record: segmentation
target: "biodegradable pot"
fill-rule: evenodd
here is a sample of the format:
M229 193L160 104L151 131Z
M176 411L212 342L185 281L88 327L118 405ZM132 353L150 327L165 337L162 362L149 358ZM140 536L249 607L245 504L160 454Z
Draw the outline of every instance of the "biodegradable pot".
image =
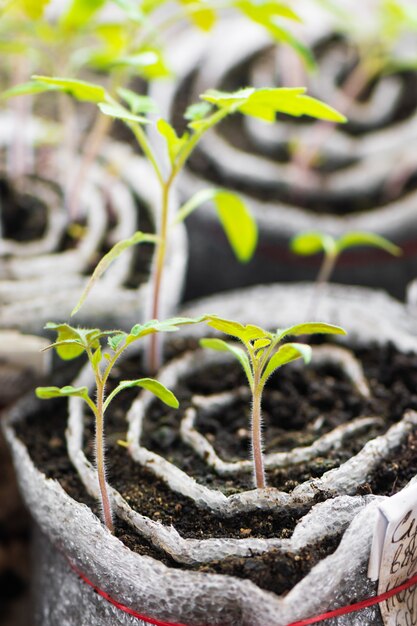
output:
M416 429L417 414L411 411L380 436L371 440L351 459L316 479L302 483L291 492L268 489L256 493L252 489L227 496L190 478L170 461L141 444L141 430L151 399L142 394L133 403L128 413L129 426L128 437L130 455L135 461L166 481L172 491L186 494L201 511L213 511L225 518L253 510L288 511L297 503L307 505L309 512L298 521L291 538L200 538L185 538L171 525L166 525L131 508L126 499L113 487L111 493L115 513L156 549L165 552L177 565L170 568L151 556L142 556L131 551L105 529L89 508L72 500L56 481L48 479L36 468L16 430L22 429L32 409L31 402L24 402L9 414L5 432L13 453L19 481L26 501L39 528L35 565L36 590L35 623L41 626L107 624L113 620L127 625L141 623L112 606L92 592L70 568L67 558L98 586L118 601L143 615L190 625L205 624L215 626L285 626L291 622L373 595L377 587L365 576L378 505L385 496L356 495L358 485L364 484L376 466ZM334 287L324 296L320 305L320 318L338 322L348 328L351 342L384 344L393 341L399 350L417 353L415 325L401 305L379 292ZM334 552L319 562L291 591L281 597L257 587L253 582L231 576L189 570L197 564L210 564L213 560L235 554L241 557L276 550L296 555L305 547L324 538L329 539L344 531L343 538ZM311 295L311 285L278 286L253 288L227 297L211 298L189 307L185 313L194 315L207 310L269 327L282 326L301 321ZM96 472L84 452L83 443L85 428L82 405L74 398L70 400L67 439L69 457L88 493L96 498L98 489ZM160 380L171 386L180 377L222 357L203 355L197 351L170 362L160 373ZM342 366L361 394L369 393L359 365L342 346L331 356L316 353L316 358L336 360ZM378 608L372 607L358 613L332 620L331 625L382 626ZM181 428L193 447L198 446L192 421L188 411ZM316 453L325 454L326 450L337 444L337 432L316 443ZM332 498L314 505L315 493L331 489ZM91 377L85 368L75 384L91 384ZM207 330L194 328L186 336L204 336ZM213 463L207 447L201 453L208 463ZM294 455L299 463L300 450L293 450L288 456ZM234 472L233 468L222 466L219 472ZM270 463L283 462L282 454L279 459L268 459Z
M221 290L262 282L314 279L321 259L297 257L289 251L289 240L303 230L319 230L337 236L349 230L373 231L394 241L405 251L401 260L395 259L380 251L361 249L343 253L335 276L337 281L385 288L398 297L403 297L406 284L417 271L417 229L415 219L415 180L416 162L410 147L417 131L416 73L400 73L380 77L370 89L367 100L356 100L347 113L351 123L329 131L329 126L321 125L325 140L318 146L322 167L302 173L289 158L294 143L309 149L317 143L317 133L309 120L280 119L274 126L251 118L231 117L202 139L181 180L181 191L185 199L206 185L222 185L240 193L253 211L260 228L258 252L249 264L242 266L235 261L211 207L203 207L187 220L191 244L186 298L192 298ZM197 100L200 94L209 88L232 91L252 84L258 87L306 84L310 94L338 107L344 105L337 91L340 78L355 65L358 54L333 15L307 0L296 7L304 23L295 27L295 34L317 51L319 68L312 77L307 76L285 49L273 47L267 33L254 23L230 16L220 21L209 38L199 38L191 31L184 32L173 43L170 57L176 78L175 82L154 83L150 93L161 105L161 113L183 128L182 115L187 105ZM414 45L407 40L403 45Z
M56 146L48 147L44 144L35 154L34 175L21 178L16 182L18 198L38 197L37 203L45 213L45 226L43 234L33 241L17 242L10 239L2 239L0 247L0 294L3 304L0 314L0 325L39 333L53 312L54 319L67 319L94 267L104 252L103 248L131 236L136 230L153 228L158 219L159 191L147 163L125 145L107 141L97 162L92 166L81 192L77 220L85 222L84 235L62 250L62 240L68 238L68 216L63 204L62 190L56 182L62 179L64 164L60 161ZM108 326L129 326L148 316L150 260L139 256L137 247L128 250L115 261L97 285L79 313L78 322L85 325L97 324L98 319ZM166 316L175 309L180 299L187 260L187 241L184 227L180 224L172 233L167 259L161 317ZM28 143L50 137L49 126L33 119ZM4 151L10 147L11 134L5 131L0 137ZM171 208L174 212L177 204L174 196Z

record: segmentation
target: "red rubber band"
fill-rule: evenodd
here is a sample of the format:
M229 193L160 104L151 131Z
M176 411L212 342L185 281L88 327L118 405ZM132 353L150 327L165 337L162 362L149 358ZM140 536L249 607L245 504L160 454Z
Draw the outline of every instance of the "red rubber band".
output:
M417 585L417 573L414 576L400 585L388 591L381 594L356 603L327 612L320 615L293 622L286 626L308 626L335 617L355 612L374 605L381 603L390 598L413 586ZM69 564L74 572L99 595L111 604L125 613L141 620L153 626L186 626L185 624L163 621L143 615L124 605L113 598L109 594L98 587L91 581L68 559Z

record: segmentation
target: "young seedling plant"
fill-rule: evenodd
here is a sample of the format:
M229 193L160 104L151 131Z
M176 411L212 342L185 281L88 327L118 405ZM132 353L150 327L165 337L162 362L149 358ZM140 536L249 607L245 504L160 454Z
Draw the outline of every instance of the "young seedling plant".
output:
M213 328L240 341L243 347L218 338L211 338L201 339L200 344L204 347L219 351L229 352L239 361L246 375L252 395L251 434L255 486L260 489L266 488L262 440L262 396L265 385L268 379L277 369L290 362L302 358L307 363L311 358L311 346L301 343L282 343L286 337L320 333L345 335L346 333L341 327L319 322L308 322L296 325L283 329L279 329L274 333L269 332L255 325L243 325L237 322L213 316L206 316L206 323Z
M57 332L57 340L48 347L56 349L58 355L64 360L71 360L85 353L94 375L95 385L94 394L90 393L88 386L74 387L69 385L62 387L37 387L36 396L41 399L79 397L87 404L94 416L95 422L95 462L98 478L104 522L108 529L113 533L113 523L111 501L109 497L105 471L105 457L104 424L105 413L113 399L123 390L134 387L140 387L149 391L170 407L178 408L178 401L172 392L155 379L147 378L120 381L106 398L106 390L109 378L117 361L129 346L148 335L163 332L172 332L178 330L179 326L200 321L199 319L181 318L174 318L161 322L153 320L143 324L137 324L127 333L119 330L105 331L98 329L88 329L74 328L67 324L48 323L45 328Z
M334 270L339 257L343 251L354 247L365 246L371 246L381 249L394 256L400 256L402 252L401 248L380 235L368 232L358 231L351 231L346 233L338 238L316 231L308 231L295 236L290 243L291 250L295 253L301 256L307 256L323 252L323 261L316 280L312 303L309 317L313 314L317 307L323 287L329 282Z
M115 99L101 86L69 79L36 76L32 79L39 89L64 91L81 100L88 100L97 104L103 114L123 121L133 133L139 146L151 165L160 189L161 204L158 218L155 258L153 266L151 308L149 317L157 319L160 315L161 291L163 287L163 276L170 232L175 225L183 221L204 202L212 200L231 246L240 261L247 262L255 250L257 239L256 225L248 209L239 196L222 188L206 189L199 192L183 205L174 218L170 219L170 211L174 183L203 136L227 117L236 113L257 118L267 123L274 123L279 112L298 117L304 115L336 122L346 122L345 118L332 108L306 94L305 88L244 88L232 93L210 90L200 96L201 102L190 106L184 115L188 122L188 129L180 136L167 120L161 118L156 121L157 130L164 140L168 157L168 170L163 159L159 159L148 135L143 128L152 122L145 116L150 106L147 98L145 110L143 97L127 89L118 90L119 100ZM77 312L95 281L100 277L113 259L125 249L139 241L133 237L108 253L99 263L73 313ZM160 363L160 350L156 334L151 339L149 354L149 371L156 372Z

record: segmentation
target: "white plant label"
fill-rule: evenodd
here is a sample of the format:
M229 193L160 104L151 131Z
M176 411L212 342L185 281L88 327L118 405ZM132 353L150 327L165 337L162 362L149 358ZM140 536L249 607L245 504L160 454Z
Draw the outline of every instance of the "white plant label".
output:
M380 503L378 510L378 516L374 533L368 572L369 579L379 580L377 594L382 594L399 586L417 574L417 483ZM405 590L379 604L384 626L417 626L417 585Z

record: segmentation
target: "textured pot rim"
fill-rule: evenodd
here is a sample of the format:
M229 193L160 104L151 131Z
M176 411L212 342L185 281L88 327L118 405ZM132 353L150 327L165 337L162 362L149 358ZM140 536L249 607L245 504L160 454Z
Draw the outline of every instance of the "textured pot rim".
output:
M38 522L51 538L92 581L107 582L106 591L110 591L122 602L144 613L164 619L180 620L189 625L205 623L204 616L210 615L210 624L218 626L263 626L268 623L274 626L282 626L307 615L319 613L335 605L348 604L354 595L360 597L374 594L375 586L364 574L369 553L377 503L385 498L377 497L354 517L337 550L321 562L283 598L256 588L251 582L215 574L205 575L195 572L170 570L150 557L142 557L123 548L119 541L108 533L87 507L75 503L75 513L70 511L72 501L56 482L44 479L32 464L22 443L16 440L10 423L5 425L7 437L16 457L16 465L23 491L27 491L29 484L34 481L42 492L46 490L49 496L26 493L29 503ZM381 292L364 289L347 290L341 287L336 289L340 297L351 298L353 290L363 306L365 296L374 295L378 309L382 299L386 303L391 316L403 311L396 325L405 326L408 319L403 307ZM248 301L248 295L270 292L274 285L235 292L229 299L229 308L234 309L239 295L241 301ZM407 340L416 348L417 339L403 329L399 341L406 350ZM213 304L214 297L187 307L187 314L195 314L209 302ZM86 552L80 556L74 553L74 533ZM59 499L58 516L51 515L52 505L48 498ZM180 594L172 605L166 602L174 587ZM257 318L250 321L260 323L266 317L261 309L256 306ZM363 617L365 626L376 614L364 612ZM307 293L309 285L294 285L295 290ZM372 316L368 312L366 316L368 323L375 324L376 311ZM316 587L323 590L323 595L311 594L311 589ZM335 574L331 585L327 584L330 569ZM285 287L278 285L275 290L279 297ZM124 589L125 579L129 579L129 590ZM120 566L120 579L115 570ZM85 533L90 526L92 534ZM226 311L216 311L222 316ZM18 419L16 414L8 419ZM144 593L145 588L151 595Z

